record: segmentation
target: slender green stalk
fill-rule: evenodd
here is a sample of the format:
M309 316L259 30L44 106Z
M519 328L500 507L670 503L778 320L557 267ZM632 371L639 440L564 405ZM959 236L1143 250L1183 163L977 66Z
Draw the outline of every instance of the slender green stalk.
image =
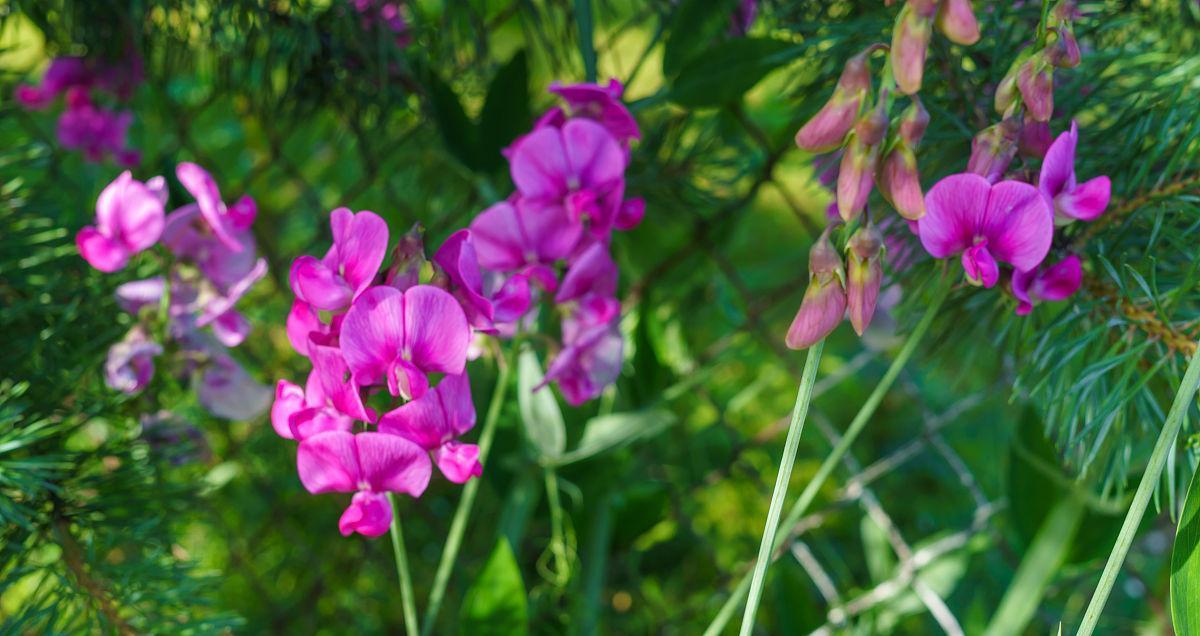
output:
M749 595L740 630L741 636L748 636L753 630L757 609L759 604L767 570L770 564L781 513L809 406L824 344L823 338L809 349L797 394L773 493L749 591Z
M593 83L597 81L597 60L594 45L594 23L591 0L574 0L574 11L579 39L579 46L584 66L586 81Z
M951 288L943 280L941 289L927 308L925 313L872 393L863 404L844 435L821 464L818 470L784 520L773 542L778 543L784 540L803 516L819 490L866 425L931 325ZM728 623L749 587L749 575L742 578L713 621L705 631L703 636L718 636Z
M1141 480L1095 591L1085 612L1078 636L1090 636L1098 623L1099 618L1137 531L1169 456L1172 452L1186 413L1200 386L1200 347L1197 352L1193 354Z
M551 549L556 562L555 573L555 582L558 587L564 587L570 578L569 564L565 544L563 520L564 515L559 494L556 471L551 467L547 467L543 470L552 530Z
M410 636L416 636L418 632L418 622L411 576L403 534L401 518L394 494L389 492L387 496L393 512L393 520L390 531L392 544L401 593L401 597L406 633Z
M439 610L443 602L447 585L455 564L469 518L480 486L481 478L474 478L467 482L450 526L447 539L435 576L424 621L420 633L424 636L432 634ZM480 463L485 465L495 433L495 429L509 383L510 370L513 364L513 356L518 347L515 341L511 346L509 353L500 365L498 375L478 443Z
M1080 499L1069 493L1058 502L1047 516L1024 556L996 611L984 632L984 636L1003 636L1023 634L1034 615L1049 584L1057 574L1072 546L1085 511L1085 505Z

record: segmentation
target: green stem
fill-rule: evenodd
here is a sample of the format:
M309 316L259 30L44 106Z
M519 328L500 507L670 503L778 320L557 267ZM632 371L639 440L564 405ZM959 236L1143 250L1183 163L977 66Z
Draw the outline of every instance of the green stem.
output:
M952 287L946 281L941 281L942 288L928 306L925 313L872 393L863 404L844 435L821 464L817 472L788 513L775 539L775 544L783 541L801 519L823 484L868 422L931 325ZM750 586L748 575L743 577L705 632L703 636L715 636L720 633L731 618Z
M1166 463L1168 456L1172 451L1186 413L1200 386L1200 347L1197 352L1193 354L1155 446L1146 469L1140 481L1133 500L1094 593L1084 615L1078 636L1090 636L1098 623L1099 618L1137 531Z
M393 520L390 531L391 539L400 587L402 604L406 633L410 636L416 636L418 632L418 622L411 576L407 558L400 515L394 494L389 492L387 496L393 512Z
M1047 516L1024 556L996 611L984 632L984 636L1002 636L1023 634L1034 615L1049 584L1059 572L1060 568L1071 548L1086 508L1081 500L1069 493L1059 501Z
M450 526L447 539L435 576L429 599L428 607L421 631L422 636L428 636L432 633L443 600L450 575L454 568L468 521L480 486L481 478L477 477L467 482ZM496 426L509 382L509 376L513 361L512 357L517 349L515 341L510 348L509 354L501 363L493 392L478 443L480 463L486 466L486 462L495 433Z
M564 587L570 578L568 559L565 547L563 520L563 511L559 494L556 471L551 467L545 467L544 475L551 525L551 550L554 556L556 564L555 571L555 582L558 587Z
M586 81L594 84L597 80L597 67L596 52L594 46L594 23L591 0L574 0L574 12L578 30L580 50L584 65Z
M753 631L757 609L759 604L767 570L770 564L784 499L790 479L809 406L824 344L823 338L809 349L797 394L773 493L749 591L749 595L742 621L740 635L747 636Z

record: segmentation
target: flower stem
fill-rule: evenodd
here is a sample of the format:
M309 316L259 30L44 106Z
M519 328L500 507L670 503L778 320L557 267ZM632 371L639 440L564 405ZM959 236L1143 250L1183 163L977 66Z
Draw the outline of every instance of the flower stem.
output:
M756 613L759 604L767 570L770 564L784 499L790 479L809 406L824 344L823 338L809 349L797 394L778 472L749 592L748 600L743 617L740 634L747 636L753 631Z
M394 494L389 492L387 496L393 512L393 520L390 531L391 539L397 571L400 586L402 606L406 631L409 636L416 636L418 632L418 622L411 576L407 558L400 515Z
M476 477L466 483L450 526L446 543L436 571L427 609L421 631L421 636L428 636L432 634L439 610L442 604L450 575L455 565L465 531L481 481L481 477ZM508 386L513 353L518 349L515 341L499 367L498 375L478 443L479 449L479 462L486 466L486 462L495 433L495 429Z
M947 281L941 281L942 288L928 306L925 313L872 393L864 403L839 442L835 445L784 520L774 542L778 543L784 540L803 516L819 490L868 422L931 325L952 287ZM705 632L703 636L715 636L721 632L732 617L738 605L749 588L749 576L744 576L740 581Z
M553 467L544 468L544 477L552 528L551 549L556 563L555 570L555 584L562 589L570 579L570 568L565 543L563 519L564 515L559 494L557 475Z
M1146 469L1142 476L1131 505L1090 602L1084 614L1083 622L1076 636L1090 636L1098 623L1099 618L1137 531L1166 463L1168 455L1172 452L1185 415L1200 386L1200 347L1197 352L1193 354L1155 446Z

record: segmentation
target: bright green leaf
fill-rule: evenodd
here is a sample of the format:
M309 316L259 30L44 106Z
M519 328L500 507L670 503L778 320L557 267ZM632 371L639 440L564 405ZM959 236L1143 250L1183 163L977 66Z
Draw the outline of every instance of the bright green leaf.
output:
M541 459L553 461L561 456L565 448L565 426L562 414L552 389L546 387L534 390L542 381L544 374L535 352L526 349L520 354L518 364L518 402L527 438L538 452Z
M586 459L618 446L630 443L637 439L654 435L674 423L677 419L673 413L660 409L621 413L595 417L588 422L577 447L573 450L561 456L554 464L561 465L572 463Z
M1188 489L1183 511L1180 517L1172 554L1170 592L1172 620L1175 632L1184 636L1200 634L1200 469L1194 473Z
M502 536L497 542L487 562L468 590L462 606L460 620L460 632L474 636L520 636L528 633L528 620L527 597L521 574L508 541Z

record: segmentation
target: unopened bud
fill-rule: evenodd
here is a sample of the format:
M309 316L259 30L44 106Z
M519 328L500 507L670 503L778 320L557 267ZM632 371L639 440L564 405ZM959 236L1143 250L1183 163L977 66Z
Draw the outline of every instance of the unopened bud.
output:
M391 264L385 274L384 284L393 287L404 290L419 284L421 271L426 261L424 249L423 237L424 227L418 222L405 234L401 236L391 255Z
M901 10L897 17L893 30L892 46L890 52L893 76L899 89L906 94L915 94L921 89L926 53L932 33L933 12L925 13L925 3L909 1Z
M840 255L829 241L830 227L822 235L811 249L809 257L809 284L801 305L787 333L786 344L791 349L803 349L813 345L828 335L841 321L846 311L845 272Z
M853 135L842 158L838 176L836 199L840 216L848 222L858 218L865 206L872 188L880 151L880 145L867 145L858 135Z
M915 152L902 140L897 142L885 157L879 171L879 189L884 198L907 220L916 220L925 215L924 197L920 183Z
M918 96L912 95L912 102L902 113L899 120L899 137L909 146L914 149L919 146L930 120L929 114L924 107Z
M1079 65L1081 61L1081 52L1072 30L1068 25L1052 28L1051 32L1056 35L1055 40L1047 45L1046 54L1047 58L1052 65L1059 68L1073 68Z
M877 47L873 46L847 60L833 94L823 107L797 132L795 139L797 146L805 150L817 153L831 151L841 146L850 130L853 126L862 102L870 88L870 70L867 58Z
M1039 54L1032 57L1023 64L1017 74L1017 86L1030 116L1037 121L1049 121L1053 111L1053 68L1044 54Z
M971 6L970 0L943 0L937 14L936 23L938 27L946 37L955 43L968 46L976 43L980 38L980 34L978 22Z
M1046 122L1026 121L1022 127L1019 139L1019 150L1022 155L1032 158L1040 159L1044 157L1053 141L1050 125Z
M847 301L850 321L857 334L861 336L869 325L875 311L882 281L883 236L874 225L869 222L852 235L847 246Z
M888 92L882 91L875 107L855 124L855 135L866 144L872 146L880 144L884 139L888 129L887 108L886 101Z
M1013 119L1006 119L1001 122L993 125L977 134L972 142L972 149L967 171L983 176L991 183L997 182L1007 169L1017 151L1017 142L1020 123Z

